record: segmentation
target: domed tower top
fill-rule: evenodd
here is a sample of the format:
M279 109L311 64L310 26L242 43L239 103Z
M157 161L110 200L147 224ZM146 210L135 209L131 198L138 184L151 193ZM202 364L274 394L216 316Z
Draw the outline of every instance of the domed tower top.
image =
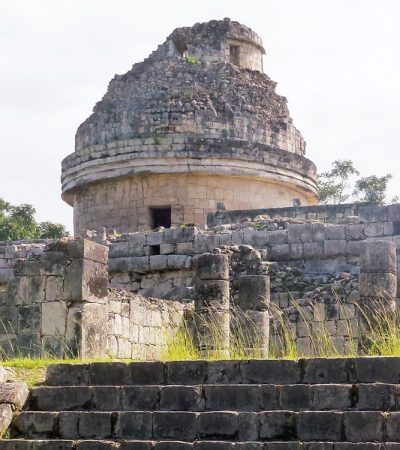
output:
M318 203L315 165L305 157L305 142L290 117L286 98L276 93L276 83L261 71L264 51L261 40L251 29L227 19L176 29L145 61L134 64L131 70L112 79L104 96L95 106L92 113L78 128L75 141L75 152L64 159L62 166L63 199L74 207L74 224L76 234L82 229L114 228L126 233L144 228L192 223L205 224L208 212L214 212L220 203L228 209L252 209L291 206L300 202L305 205Z
M190 57L201 62L214 62L221 61L231 63L241 68L255 70L263 72L263 60L262 58L265 53L261 38L253 31L249 28L239 23L227 18L221 21L214 20L209 22L196 24L192 27L177 28L173 32L167 39L165 43L159 46L158 50L151 55L150 59L170 57L176 55L186 57Z

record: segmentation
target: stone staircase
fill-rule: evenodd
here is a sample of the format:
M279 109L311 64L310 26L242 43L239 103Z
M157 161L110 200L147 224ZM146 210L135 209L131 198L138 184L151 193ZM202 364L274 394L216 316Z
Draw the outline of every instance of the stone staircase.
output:
M69 364L49 366L44 386L32 388L26 409L14 418L10 432L12 438L0 441L0 450L64 450L68 449L85 450L119 449L124 450L206 450L348 450L353 449L400 450L400 358L358 358L354 359L314 359L294 361L226 361L160 362Z

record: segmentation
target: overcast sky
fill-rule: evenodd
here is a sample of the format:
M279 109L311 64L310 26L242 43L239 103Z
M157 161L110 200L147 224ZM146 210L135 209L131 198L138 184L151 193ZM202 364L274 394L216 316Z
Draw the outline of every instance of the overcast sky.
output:
M13 203L32 203L37 210L37 219L61 222L72 230L72 208L62 202L60 195L60 165L62 158L74 151L74 134L79 124L89 116L94 105L104 95L108 83L115 73L122 74L129 70L134 62L141 61L177 27L227 17L249 26L262 37L267 54L264 58L265 72L278 83L277 91L288 98L291 116L307 142L307 157L313 160L321 171L326 170L334 159L352 159L363 175L393 173L390 196L400 193L400 0L169 0L131 1L117 0L0 0L0 196Z

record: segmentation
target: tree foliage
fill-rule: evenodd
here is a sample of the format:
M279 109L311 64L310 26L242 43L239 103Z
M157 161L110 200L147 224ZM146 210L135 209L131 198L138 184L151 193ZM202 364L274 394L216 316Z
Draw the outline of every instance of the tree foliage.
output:
M321 174L319 178L319 186L320 198L322 203L344 203L350 196L347 192L349 185L349 178L353 175L359 175L358 171L351 160L335 160L332 164L331 170Z
M20 240L25 239L27 240L39 238L61 238L69 235L64 226L65 225L49 222L44 222L38 223L35 219L35 208L29 204L13 205L1 198L0 199L0 240Z
M348 201L352 197L359 201L381 204L385 203L386 195L389 181L392 179L392 174L387 174L381 177L374 175L360 178L355 181L353 191L350 190L350 181L351 177L361 175L351 160L336 160L332 163L331 170L322 173L318 178L318 184L321 203L327 204L332 203L336 204ZM398 201L398 197L394 197L392 203Z
M355 189L353 194L357 196L361 201L372 202L379 204L383 204L385 201L386 193L389 181L393 178L391 174L387 174L381 177L378 177L374 175L362 178L356 181L355 185Z

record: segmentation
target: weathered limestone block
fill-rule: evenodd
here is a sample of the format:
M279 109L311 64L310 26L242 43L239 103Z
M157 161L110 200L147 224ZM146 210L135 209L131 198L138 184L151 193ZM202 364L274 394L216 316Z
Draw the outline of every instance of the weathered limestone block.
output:
M206 253L194 259L194 268L196 276L199 280L229 280L229 259L227 255L221 254L216 254Z
M394 313L396 308L397 286L397 263L396 248L394 242L380 240L378 241L365 241L362 246L360 258L360 275L359 288L364 315L372 320L377 320L382 316Z
M107 306L105 305L94 303L85 303L82 308L81 327L81 336L80 353L82 358L100 357L105 355L107 344L107 328L106 326L108 318L108 313Z
M270 300L270 280L268 276L260 275L247 275L245 276L241 276L239 280L239 296L237 306L243 310L256 310L263 311L268 308Z
M6 367L1 367L0 365L0 383L6 382L15 381L16 374L14 369Z
M178 255L189 255L193 253L193 243L191 242L185 242L183 243L177 243L176 246L176 251Z
M397 267L396 248L393 242L381 240L376 241L368 241L364 242L361 248L360 261L360 265L362 273L391 273L395 274L397 271Z
M42 276L38 276L23 276L17 277L16 282L16 286L15 303L23 305L43 302L45 299L45 289L46 277Z
M17 340L16 344L18 348L20 353L25 356L33 357L37 357L42 356L42 342L41 335L39 331L31 331L27 330L26 332L19 332L17 336Z
M305 243L304 246L304 257L312 259L316 258L320 258L323 256L324 252L324 242L320 241L322 242L315 242Z
M17 275L22 276L37 276L41 275L41 270L42 268L41 263L38 259L33 261L18 261L15 268Z
M116 258L123 257L129 255L134 256L129 252L130 242L117 242L110 245L109 256L109 258Z
M286 244L288 243L288 231L286 230L275 230L277 231L273 231L269 232L269 238L268 243L272 246ZM257 230L256 233L258 233Z
M1 438L8 429L11 423L13 416L12 406L9 404L0 404L0 436Z
M342 225L334 225L330 226L326 226L325 233L326 231L326 239L329 240L341 240L345 239L345 227Z
M359 220L362 222L373 222L386 221L387 219L388 211L388 207L386 206L369 206L367 207L363 207L359 208Z
M232 243L232 238L231 233L225 233L223 234L218 234L219 247L220 246L225 245L230 246ZM178 243L177 246L178 248Z
M6 268L8 269L0 269L0 283L8 283L15 278L15 271L14 269L10 269Z
M399 223L400 221L400 204L392 204L394 205L389 205L387 206L387 210L388 220L394 222Z
M189 242L193 241L196 234L198 234L198 229L195 227L188 226L190 227L169 228L164 231L164 243L176 243Z
M163 255L173 254L175 251L175 244L160 244L160 254Z
M289 244L278 244L280 245L275 245L271 247L268 251L268 256L271 260L276 261L284 261L289 259L290 255L290 249Z
M36 304L34 305L20 306L17 312L18 318L17 316L18 322L18 333L25 332L41 331L41 304Z
M149 256L140 256L136 257L131 257L113 258L109 260L109 272L128 272L130 271L142 273L148 272L150 268L149 265Z
M346 226L345 224L345 229L346 239L351 240L360 240L365 238L364 231L364 224L347 224Z
M384 222L383 224L384 228L383 232L384 236L391 236L394 234L398 234L398 231L396 231L395 224L392 222ZM400 225L400 222L398 222L399 223Z
M395 298L396 289L397 285L397 278L395 274L389 273L360 273L360 295L363 297L370 297Z
M19 410L23 408L28 397L29 391L28 387L25 383L17 382L11 382L13 383L5 382L0 382L0 405L5 404L9 404L15 409Z
M230 293L229 282L224 280L200 280L196 283L195 294L195 311L203 311L209 308L215 309L228 310L229 308L229 297Z
M227 281L229 274L229 260L227 255L205 253L195 259L195 263L194 267L196 283L195 288L195 334L194 332L195 344L203 356L215 354L228 356L229 352L230 332L229 300L230 296L229 281Z
M359 256L361 253L362 241L354 241L348 240L346 246L346 254L350 256Z
M167 255L163 255L159 254L161 255L154 255L149 257L150 265L150 270L159 271L164 271L168 269L168 259Z
M196 234L194 240L194 252L195 254L199 254L206 253L208 250L208 235L202 234Z
M366 237L372 237L383 236L384 234L384 223L382 222L368 222L370 223L366 223L364 229L364 233Z
M319 242L324 241L325 237L325 224L289 224L287 234L288 232L288 242L291 244L298 243L302 243Z
M73 259L67 267L64 287L66 300L73 301L103 302L106 300L108 293L108 274L107 267L104 263L86 259L81 260L77 259Z
M64 297L64 278L61 276L48 276L46 278L45 297L45 301L48 302L59 300L62 300Z
M168 258L168 268L171 269L177 270L178 269L187 269L191 268L192 260L193 259L189 256L185 255L172 255L172 254L167 256Z
M40 261L42 268L41 273L45 275L50 275L63 276L65 272L66 262L66 256L65 252L57 251L45 251L41 256Z
M150 245L159 245L163 243L164 239L164 233L162 232L151 232L147 234L147 244Z
M303 259L304 255L304 248L303 244L290 244L290 259Z
M344 240L328 240L324 241L324 255L327 257L345 255L346 253L346 240L342 239Z
M75 259L86 259L100 263L107 264L108 260L108 247L86 239L80 239L68 241L67 248L67 253L68 257Z
M41 329L43 335L58 336L64 336L66 331L67 313L67 306L66 302L62 301L58 301L54 302L49 302L43 303L42 308L42 318Z

